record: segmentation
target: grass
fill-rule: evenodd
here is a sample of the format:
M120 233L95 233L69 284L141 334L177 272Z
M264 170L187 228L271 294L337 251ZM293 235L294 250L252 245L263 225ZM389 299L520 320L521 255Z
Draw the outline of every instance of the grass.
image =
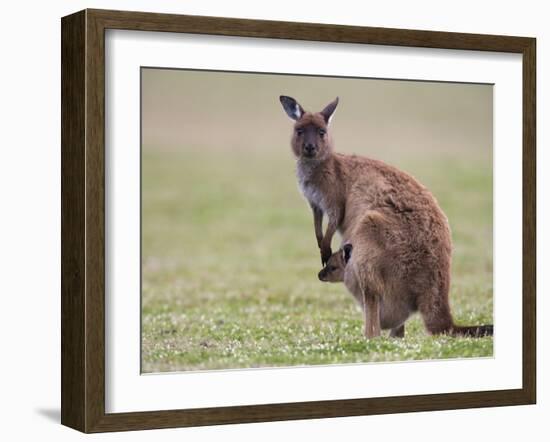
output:
M320 264L309 207L298 193L291 154L284 150L252 153L202 150L182 152L154 150L145 146L143 154L142 227L142 370L147 372L409 360L492 356L493 338L472 339L427 336L417 315L407 322L405 339L378 338L368 341L363 338L361 313L343 285L323 284L316 279ZM454 244L451 302L456 322L463 324L492 323L492 170L488 158L473 156L462 158L458 155L440 158L430 164L415 158L395 158L393 163L416 176L433 191L450 220ZM339 245L335 237L333 249Z

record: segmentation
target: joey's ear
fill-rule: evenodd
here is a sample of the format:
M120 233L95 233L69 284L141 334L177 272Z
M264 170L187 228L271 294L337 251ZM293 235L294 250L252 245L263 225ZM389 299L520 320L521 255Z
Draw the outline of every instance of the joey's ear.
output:
M305 111L301 106L294 98L282 95L280 97L280 101L285 111L290 118L294 120L297 120L301 118Z
M343 248L343 257L346 265L351 257L352 250L353 248L352 244L348 244L345 244Z
M335 100L328 104L321 112L324 118L326 123L329 124L339 101L339 97L336 97Z

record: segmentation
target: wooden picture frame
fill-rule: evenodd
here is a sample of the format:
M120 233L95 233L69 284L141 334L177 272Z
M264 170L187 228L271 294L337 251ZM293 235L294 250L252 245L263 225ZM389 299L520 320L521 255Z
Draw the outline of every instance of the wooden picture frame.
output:
M84 432L97 432L333 417L528 404L534 404L536 399L536 156L536 94L536 41L532 38L302 23L99 10L85 10L62 18L62 312L62 424ZM105 412L105 114L105 29L154 31L297 40L516 53L522 55L523 77L523 381L520 389L305 402L109 414Z

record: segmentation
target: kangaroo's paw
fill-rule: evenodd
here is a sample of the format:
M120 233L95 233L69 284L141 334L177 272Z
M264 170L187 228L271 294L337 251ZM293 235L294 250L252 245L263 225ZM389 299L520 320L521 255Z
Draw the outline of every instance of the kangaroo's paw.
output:
M330 246L326 247L326 246L321 248L321 255L322 265L324 266L328 261L332 254L332 251Z

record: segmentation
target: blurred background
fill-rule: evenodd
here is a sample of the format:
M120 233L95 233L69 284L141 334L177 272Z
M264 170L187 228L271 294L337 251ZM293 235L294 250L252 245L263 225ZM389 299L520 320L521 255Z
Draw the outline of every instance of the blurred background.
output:
M482 154L489 158L492 150L492 85L442 83L409 81L279 75L158 69L142 69L142 92L143 144L145 149L170 149L177 150L195 148L249 150L259 152L285 149L288 144L290 128L281 111L278 96L284 94L296 98L306 110L319 111L337 96L341 97L332 128L338 150L392 156L411 153L430 152L437 154L460 152Z
M341 99L331 124L336 151L379 158L408 172L430 188L450 220L454 244L453 278L451 300L457 323L492 322L492 85L177 70L142 68L142 368L143 372L338 363L479 356L492 355L492 338L475 340L426 337L420 319L408 321L405 341L384 339L367 342L361 336L361 316L344 286L319 283L316 276L321 267L309 206L297 190L295 164L289 145L292 124L279 103L279 94L294 96L306 110L318 111L337 96ZM335 237L333 250L340 244Z

